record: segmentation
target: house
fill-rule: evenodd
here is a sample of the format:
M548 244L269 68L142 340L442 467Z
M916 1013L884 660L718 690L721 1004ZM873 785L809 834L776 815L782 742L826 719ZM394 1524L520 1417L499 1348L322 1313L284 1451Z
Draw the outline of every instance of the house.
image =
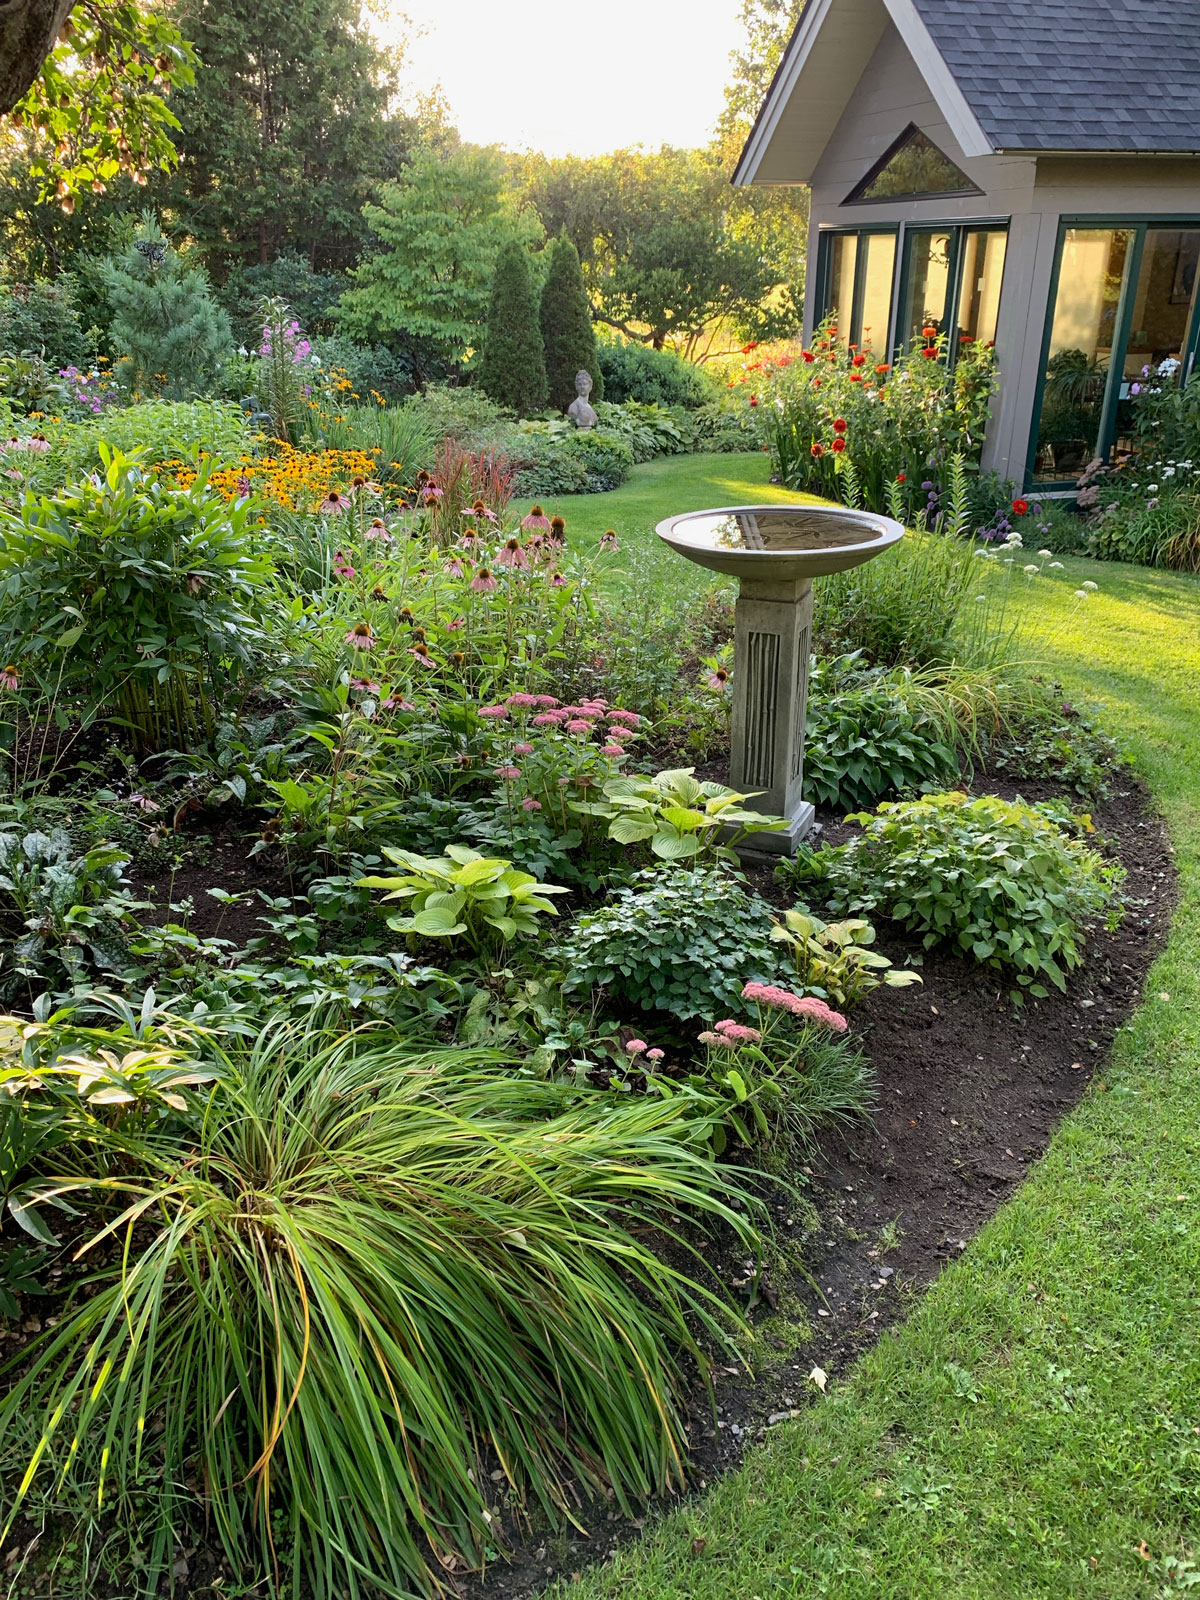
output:
M1196 366L1200 327L1200 0L808 0L735 170L737 185L810 184L811 233L804 333L834 315L840 336L890 360L931 325L943 333L949 362L962 336L995 340L999 377L982 463L1029 489L1068 489L1091 459L1121 451L1128 438L1132 396L1148 368L1177 383Z

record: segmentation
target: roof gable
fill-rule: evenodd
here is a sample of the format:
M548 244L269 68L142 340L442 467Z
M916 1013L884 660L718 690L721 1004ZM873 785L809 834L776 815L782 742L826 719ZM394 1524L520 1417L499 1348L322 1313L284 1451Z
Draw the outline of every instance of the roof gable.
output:
M1200 0L808 0L734 172L734 183L807 182L889 22L897 28L965 156L981 156L1001 151L1200 152Z

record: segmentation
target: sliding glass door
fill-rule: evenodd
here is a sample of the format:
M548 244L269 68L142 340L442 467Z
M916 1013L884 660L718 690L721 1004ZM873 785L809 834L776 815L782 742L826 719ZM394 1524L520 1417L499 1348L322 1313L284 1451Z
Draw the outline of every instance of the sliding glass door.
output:
M1200 222L1182 226L1117 220L1110 223L1064 224L1061 231L1031 452L1033 481L1045 485L1074 482L1092 460L1130 450L1136 395L1145 381L1178 383L1186 377L1195 358L1200 319L1197 303L1197 266L1200 261Z

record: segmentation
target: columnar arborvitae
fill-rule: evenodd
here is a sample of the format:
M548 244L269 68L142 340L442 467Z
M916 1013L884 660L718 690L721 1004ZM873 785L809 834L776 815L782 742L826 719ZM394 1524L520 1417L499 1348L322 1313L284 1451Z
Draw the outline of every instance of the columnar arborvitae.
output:
M593 378L592 404L603 398L603 383L598 361L595 335L578 253L574 244L563 235L550 245L548 274L541 297L540 319L550 403L565 412L576 397L575 380L579 369L587 370Z
M478 381L485 393L498 403L512 408L521 417L544 409L547 403L547 381L538 316L538 305L531 278L527 252L522 245L513 242L502 249L497 260Z

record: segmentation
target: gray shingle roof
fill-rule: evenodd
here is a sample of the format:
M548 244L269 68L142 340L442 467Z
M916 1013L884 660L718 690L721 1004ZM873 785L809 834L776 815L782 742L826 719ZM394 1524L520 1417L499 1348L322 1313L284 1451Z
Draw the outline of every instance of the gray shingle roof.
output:
M986 135L1000 149L1127 151L1190 151L1200 149L1200 0L915 0L917 9Z

